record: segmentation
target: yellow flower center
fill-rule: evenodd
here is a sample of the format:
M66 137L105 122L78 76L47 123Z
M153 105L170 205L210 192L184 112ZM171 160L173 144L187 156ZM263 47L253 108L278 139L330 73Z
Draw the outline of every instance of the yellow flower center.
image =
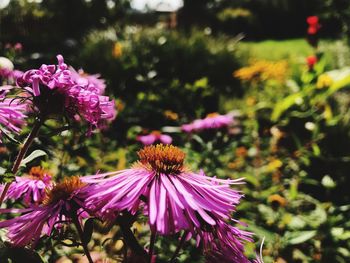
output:
M185 153L177 147L171 145L167 145L159 144L157 145L147 146L138 152L139 160L139 164L140 164L149 169L158 173L171 174L177 174L181 173L184 169L184 165Z
M50 190L48 190L44 199L43 202L44 205L51 205L56 203L61 200L65 200L69 199L73 192L81 188L86 185L86 184L82 182L78 176L71 176L73 177L68 177L66 178L61 182L57 184Z

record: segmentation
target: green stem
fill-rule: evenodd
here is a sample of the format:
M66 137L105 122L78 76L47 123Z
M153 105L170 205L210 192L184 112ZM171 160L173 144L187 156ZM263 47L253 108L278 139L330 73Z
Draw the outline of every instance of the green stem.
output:
M147 262L151 263L152 261L153 252L156 238L156 232L152 232L151 235L150 241L149 254L149 261Z
M123 235L125 241L128 246L129 247L130 247L133 252L139 256L140 256L145 259L148 259L148 255L146 251L144 249L138 242L136 238L130 229L131 223L130 224L132 218L127 215L123 215L125 216L120 216L117 220L118 225L119 225Z
M186 240L186 237L188 233L189 232L185 231L182 236L180 241L172 257L169 262L169 263L173 263L177 256L184 244Z
M84 239L84 234L79 221L78 217L75 212L73 216L72 215L72 220L77 229L79 235L80 241L81 239L82 246L84 250L84 252L89 262L90 263L94 263L91 256L86 243Z
M17 156L13 166L12 168L12 172L15 176L18 171L20 166L20 165L28 150L34 140L37 136L39 132L40 128L44 121L40 119L36 119L33 128L23 144ZM7 182L2 192L0 199L0 207L3 202L5 198L7 192L11 184L11 182Z

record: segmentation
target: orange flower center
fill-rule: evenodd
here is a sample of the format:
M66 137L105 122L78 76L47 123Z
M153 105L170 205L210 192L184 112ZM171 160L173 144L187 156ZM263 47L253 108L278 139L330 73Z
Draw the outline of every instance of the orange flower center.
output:
M152 135L159 136L161 135L161 132L157 130L155 130L151 132Z
M213 118L218 116L220 115L216 112L212 113L207 114L207 116L205 117L209 118Z
M49 172L41 167L39 166L35 166L37 167L33 167L30 169L28 177L34 180L43 180L45 176L50 176Z
M181 173L184 169L184 165L185 153L178 148L172 145L167 145L159 144L157 145L147 146L138 152L139 159L139 163L145 167L154 171L158 173L171 174L177 174Z
M85 186L86 184L82 182L78 176L71 176L73 177L68 177L66 178L61 182L57 184L50 190L48 190L44 199L43 202L44 205L51 205L56 203L61 200L68 200L74 191L75 191Z

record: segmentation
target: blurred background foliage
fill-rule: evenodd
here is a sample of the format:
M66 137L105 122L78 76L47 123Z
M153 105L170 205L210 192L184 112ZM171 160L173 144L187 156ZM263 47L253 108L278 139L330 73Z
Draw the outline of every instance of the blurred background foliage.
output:
M238 178L245 177L247 182L241 189L245 196L235 216L249 225L248 229L256 233L256 240L266 237L263 249L264 262L350 262L350 197L349 193L350 145L349 113L350 61L349 37L350 7L347 0L236 0L185 0L178 11L150 10L144 12L136 11L127 0L120 1L106 0L36 1L12 0L7 7L0 10L0 54L12 58L17 68L23 70L35 67L43 63L51 64L58 53L63 54L68 63L89 73L100 73L107 83L107 93L115 97L119 113L117 118L109 128L87 139L77 131L66 131L57 136L47 137L59 124L50 121L33 148L45 150L48 155L35 160L29 166L41 165L50 170L57 178L68 175L81 175L126 168L136 159L136 151L142 147L135 139L138 134L156 129L171 135L175 144L186 150L188 165L193 169L202 169L211 176ZM206 131L191 135L180 133L179 126L213 112L234 112L238 125L230 130ZM104 236L105 226L96 225L99 234L95 234L90 244L96 253L100 253L103 239L111 238L105 245L108 257L115 258L124 252L116 228L114 236ZM41 257L48 262L63 262L75 259L77 251L61 246L43 245L41 249ZM320 32L321 40L316 51L305 40L307 24L305 20L308 15L319 15L322 26ZM17 144L0 145L0 172L6 171L15 155ZM179 262L202 262L193 244L189 244L179 258ZM171 240L161 240L156 244L160 260L176 249ZM319 59L312 71L306 66L306 57L316 52ZM15 52L7 46L19 42L24 46L21 52ZM145 236L145 231L140 224L135 227L141 237ZM253 255L258 246L247 246L247 253ZM21 138L29 132L26 127ZM0 253L14 253L10 249Z

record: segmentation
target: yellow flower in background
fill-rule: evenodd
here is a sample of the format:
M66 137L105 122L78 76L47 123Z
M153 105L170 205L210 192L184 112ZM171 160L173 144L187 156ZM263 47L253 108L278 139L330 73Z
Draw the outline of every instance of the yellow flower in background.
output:
M114 58L119 58L121 57L123 52L122 47L122 45L118 42L117 41L114 45L113 49L112 54Z
M268 197L268 202L279 207L283 207L287 204L287 200L283 197L277 194L274 194Z
M330 76L326 74L323 74L319 76L317 80L316 87L316 88L320 89L330 87L332 85L333 81L333 80Z
M125 104L122 100L118 99L115 100L117 111L118 112L120 112L124 110L125 108Z
M247 156L248 152L247 148L246 148L243 146L239 147L235 150L235 155L240 158L243 158Z
M248 97L246 100L247 107L248 106L254 106L255 105L257 101L256 102L256 98L252 97Z
M281 160L277 159L273 159L273 160L269 162L267 166L267 170L270 172L272 172L276 170L282 166L283 164Z
M165 110L164 113L164 115L167 119L175 121L176 119L177 121L179 117L178 114L170 110Z
M275 80L279 82L285 81L288 71L288 64L286 60L277 61L257 60L251 62L249 66L240 69L233 72L233 76L245 82L261 82L269 80Z

